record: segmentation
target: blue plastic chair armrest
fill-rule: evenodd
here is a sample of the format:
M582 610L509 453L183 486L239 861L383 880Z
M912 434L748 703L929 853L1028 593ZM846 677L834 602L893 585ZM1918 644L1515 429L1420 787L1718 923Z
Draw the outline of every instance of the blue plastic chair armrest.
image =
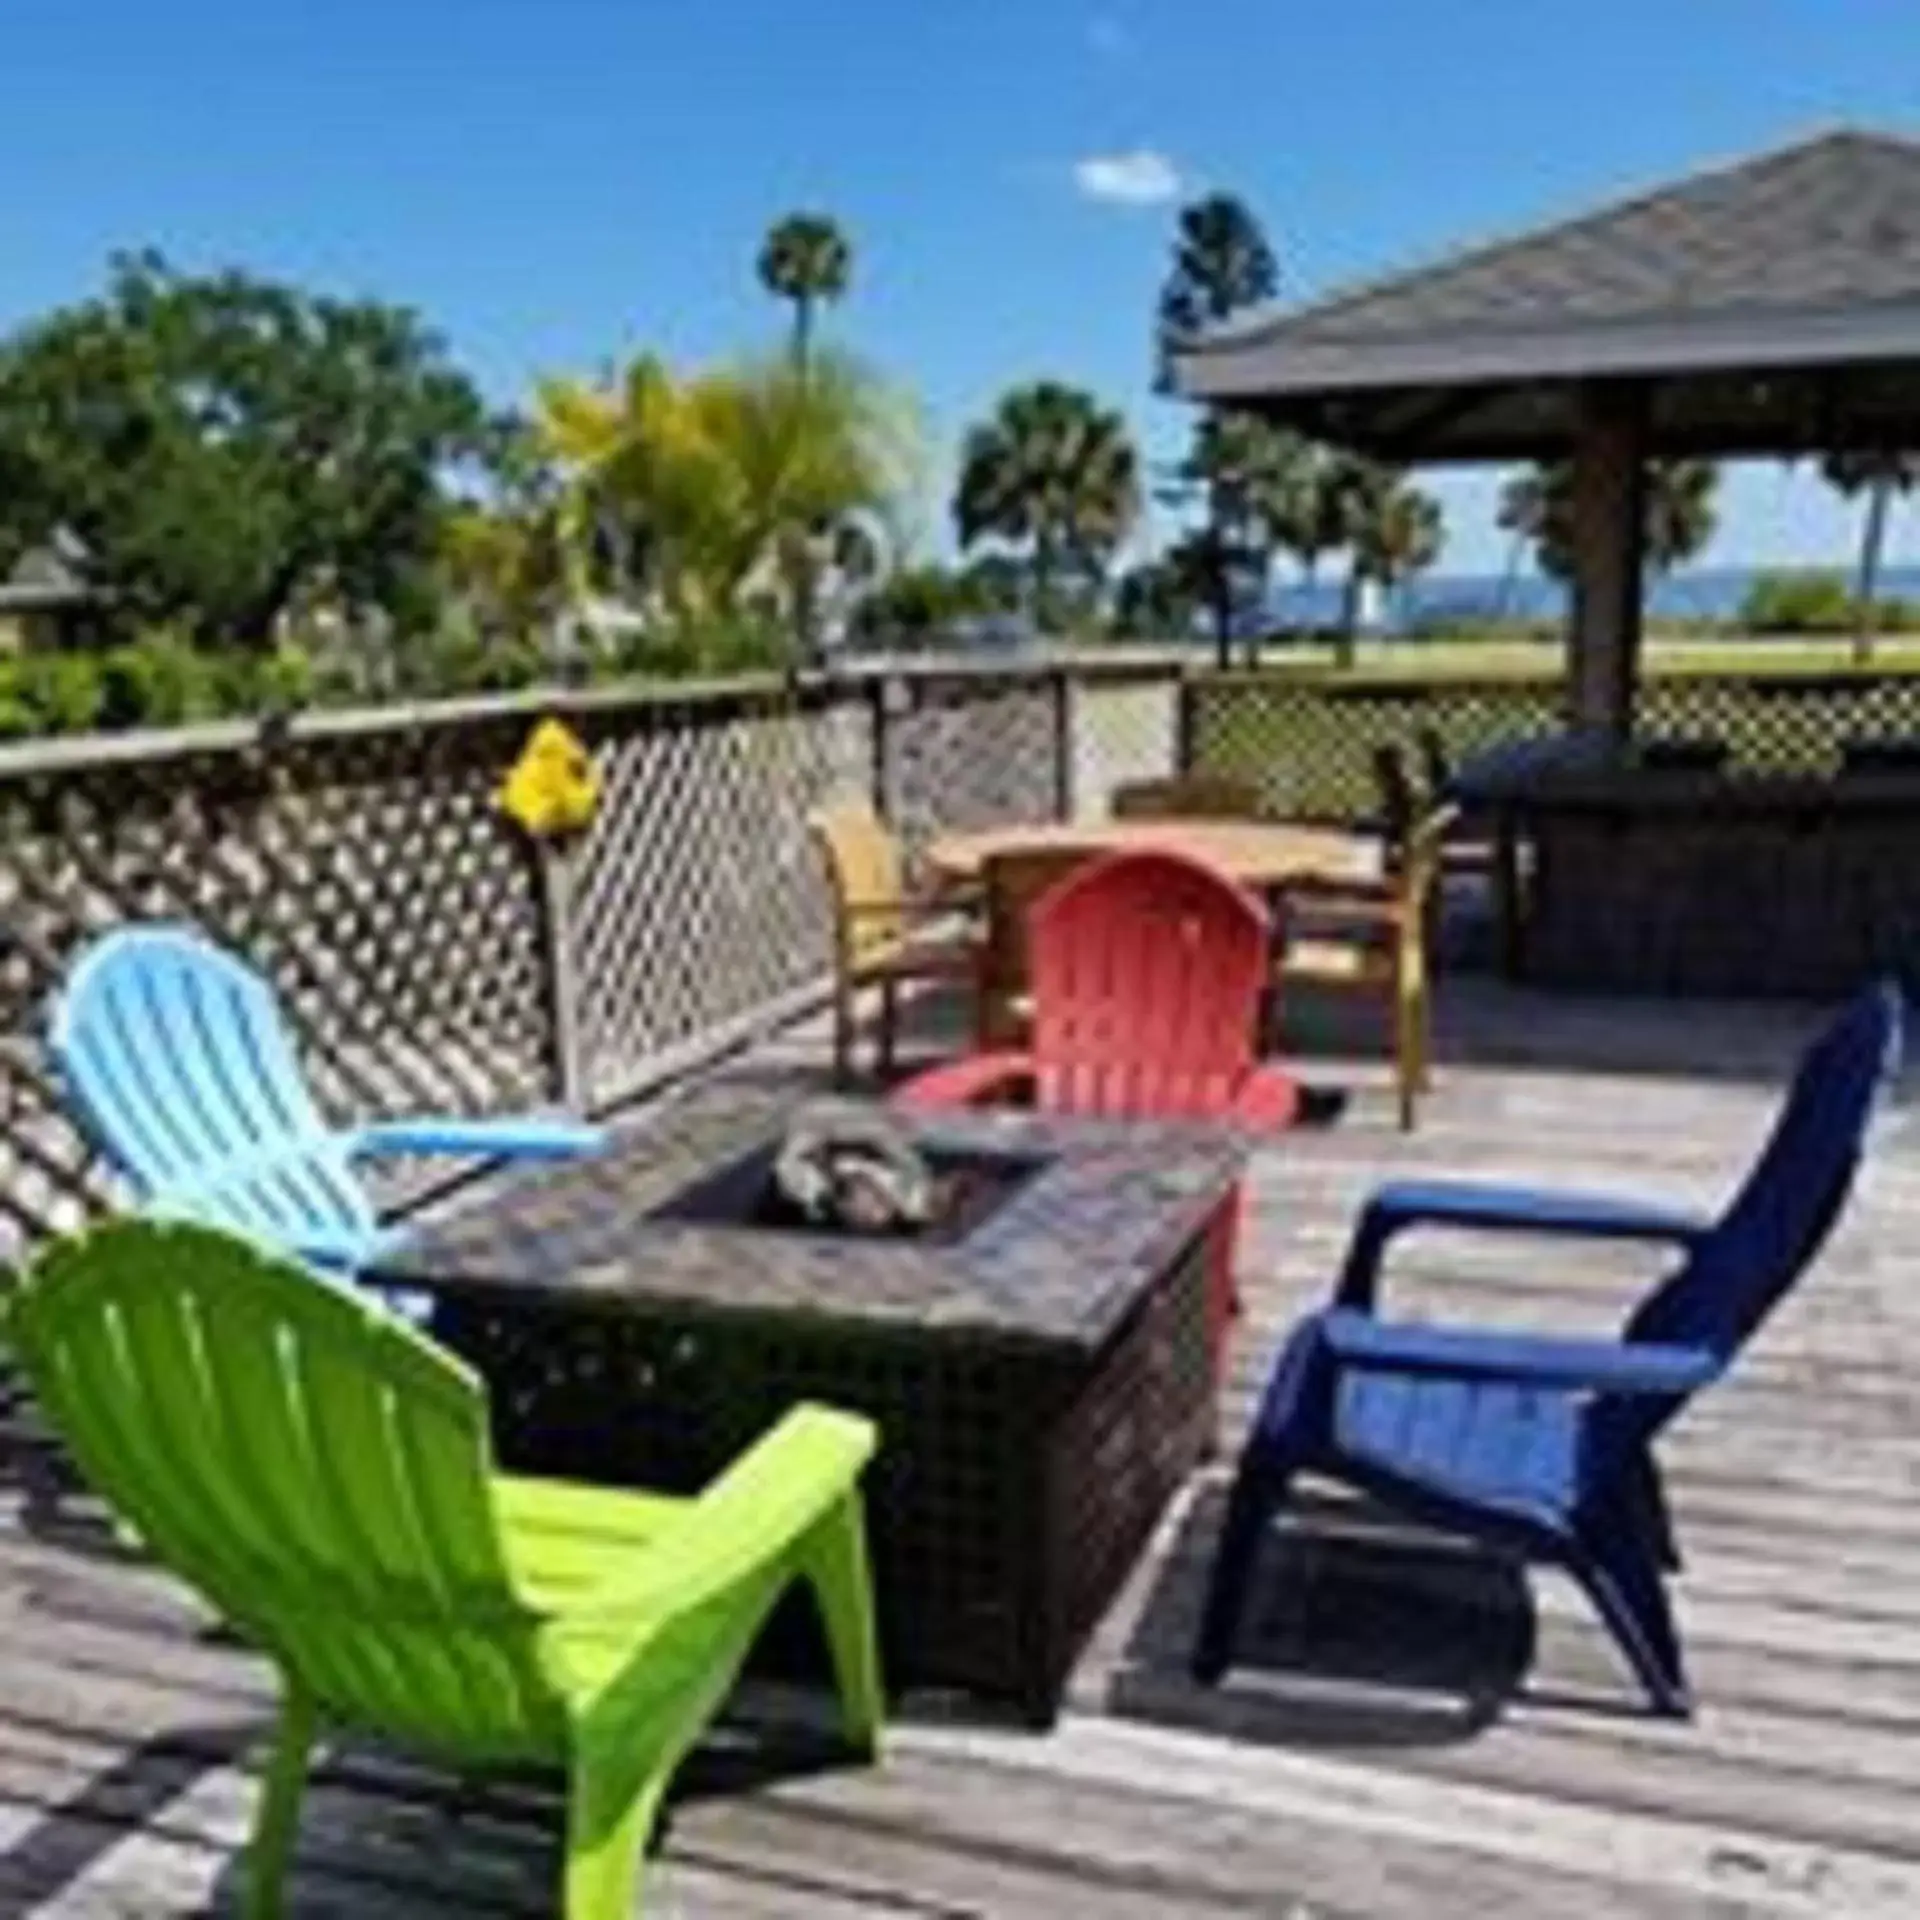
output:
M1693 1214L1604 1195L1541 1189L1447 1182L1402 1182L1380 1187L1368 1200L1357 1224L1336 1294L1337 1306L1371 1308L1376 1295L1380 1270L1389 1242L1415 1225L1440 1225L1454 1228L1628 1241L1654 1241L1690 1248L1711 1230L1712 1223Z
M303 1228L279 1243L280 1250L294 1255L327 1272L352 1277L377 1260L379 1254L392 1244L392 1236L378 1229L370 1233L312 1227Z
M1327 1350L1343 1363L1396 1372L1547 1387L1679 1397L1716 1379L1724 1364L1715 1352L1705 1347L1563 1339L1381 1322L1361 1311L1336 1309L1321 1316L1320 1331Z
M448 1155L528 1159L561 1159L602 1151L609 1137L604 1129L564 1119L518 1116L498 1119L424 1117L374 1122L351 1131L346 1143L353 1155Z

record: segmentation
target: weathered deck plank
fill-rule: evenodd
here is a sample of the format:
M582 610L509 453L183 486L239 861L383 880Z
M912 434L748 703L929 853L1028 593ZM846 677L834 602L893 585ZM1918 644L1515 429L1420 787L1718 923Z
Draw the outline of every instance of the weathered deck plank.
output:
M1896 1118L1832 1255L1770 1324L1736 1378L1689 1413L1668 1451L1687 1567L1678 1600L1703 1707L1690 1726L1647 1719L1580 1597L1551 1575L1532 1583L1334 1497L1310 1500L1268 1555L1249 1662L1215 1693L1193 1688L1183 1666L1226 1468L1199 1477L1083 1661L1062 1726L1049 1736L907 1714L880 1771L819 1770L784 1752L745 1772L740 1742L697 1766L653 1875L654 1912L729 1920L1007 1915L1064 1920L1269 1914L1347 1920L1454 1916L1894 1916L1920 1912L1920 1131ZM0 1500L0 1915L155 1916L226 1910L272 1689L260 1663L215 1637L173 1586L117 1553L81 1502L64 1503L52 1530L12 1492ZM1713 1205L1757 1141L1804 1018L1765 1009L1558 1004L1474 986L1448 1000L1440 1087L1412 1140L1391 1131L1383 1071L1330 1055L1308 1077L1360 1088L1343 1122L1260 1157L1248 1249L1248 1312L1225 1400L1230 1431L1247 1417L1275 1336L1329 1281L1358 1199L1383 1174L1442 1171L1620 1186ZM325 1768L303 1831L296 1913L413 1919L549 1913L558 1801L542 1782L465 1789L428 1768L354 1750ZM1435 1237L1395 1257L1387 1300L1407 1314L1606 1327L1649 1277L1647 1262L1621 1250L1459 1245ZM743 1071L795 1071L819 1059L811 1034L768 1050Z

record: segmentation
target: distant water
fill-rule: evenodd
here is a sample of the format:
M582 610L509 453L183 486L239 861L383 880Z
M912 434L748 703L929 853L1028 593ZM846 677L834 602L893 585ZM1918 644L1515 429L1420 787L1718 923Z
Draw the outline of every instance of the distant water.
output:
M1390 632L1417 632L1427 626L1512 622L1529 623L1555 622L1565 616L1568 595L1563 585L1539 575L1437 575L1422 578L1388 597L1374 611L1372 626ZM1760 569L1728 568L1679 572L1653 584L1648 608L1655 618L1725 621L1736 619ZM1285 628L1334 626L1342 616L1342 583L1325 579L1311 588L1294 584L1277 590L1268 604L1273 623ZM1882 572L1878 592L1883 597L1920 601L1920 567L1891 567ZM1848 568L1824 569L1850 577Z

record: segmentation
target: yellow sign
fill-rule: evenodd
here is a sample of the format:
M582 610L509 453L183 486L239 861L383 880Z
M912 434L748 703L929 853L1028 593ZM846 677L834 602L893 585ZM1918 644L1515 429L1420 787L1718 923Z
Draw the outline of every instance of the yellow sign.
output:
M584 743L558 719L548 717L536 727L505 780L499 794L499 805L522 829L535 838L552 838L579 832L591 823L601 796L601 778Z

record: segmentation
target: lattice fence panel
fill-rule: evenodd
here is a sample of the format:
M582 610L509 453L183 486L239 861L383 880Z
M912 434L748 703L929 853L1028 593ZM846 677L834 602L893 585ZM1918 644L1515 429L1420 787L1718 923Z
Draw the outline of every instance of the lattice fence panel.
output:
M1195 764L1258 780L1275 809L1303 818L1361 819L1376 806L1370 754L1382 741L1411 746L1420 729L1433 728L1455 760L1503 740L1555 731L1562 723L1562 691L1555 681L1329 681L1300 675L1208 675L1192 684ZM1848 742L1920 737L1920 676L1887 674L1826 677L1674 674L1649 678L1640 691L1635 728L1642 735L1724 742L1734 767L1769 772L1829 773L1839 766Z
M965 679L897 682L889 692L885 728L885 803L888 816L914 850L939 832L1017 820L1054 818L1058 809L1061 680L1038 676L1007 681Z
M1076 818L1095 819L1108 815L1113 790L1132 781L1169 776L1178 769L1179 682L1172 674L1154 680L1092 680L1075 683L1071 691L1072 801Z
M869 793L874 745L865 693L803 708L773 696L756 702L659 709L595 728L595 743L607 784L601 812L579 855L574 894L574 935L586 1079L595 1104L617 1100L655 1069L663 1053L825 975L830 965L830 919L825 889L806 824L808 812L825 799Z
M188 920L262 967L285 998L321 1103L342 1119L411 1105L483 1113L545 1098L549 1039L539 898L527 858L492 808L492 793L525 722L312 737L265 751L240 747L0 772L0 1209L9 1246L63 1224L104 1197L100 1171L60 1100L42 1042L48 1002L79 947L107 928L131 920Z
M1562 696L1558 685L1541 682L1393 681L1328 683L1299 676L1238 674L1205 676L1191 684L1193 757L1196 768L1235 775L1257 782L1272 810L1291 818L1354 822L1372 817L1378 805L1371 756L1379 744L1397 744L1411 751L1421 729L1436 730L1451 757L1458 759L1503 740L1555 731L1561 724Z
M1836 770L1850 741L1920 737L1920 676L1887 674L1821 677L1756 676L1668 677L1652 680L1643 688L1636 716L1641 733L1725 742L1734 764L1760 771L1821 773Z

